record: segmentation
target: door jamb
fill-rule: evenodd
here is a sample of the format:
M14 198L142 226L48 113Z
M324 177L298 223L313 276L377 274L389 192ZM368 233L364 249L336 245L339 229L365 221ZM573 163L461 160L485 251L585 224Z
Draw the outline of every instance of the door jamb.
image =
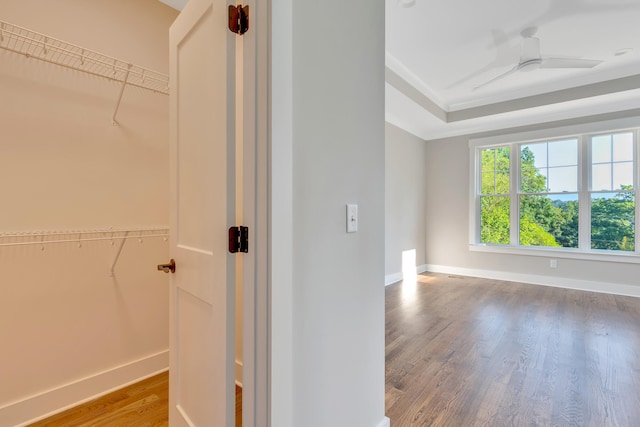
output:
M249 253L243 258L243 309L242 319L243 337L243 427L260 427L270 425L270 328L269 263L269 204L269 94L268 87L269 40L268 21L270 1L262 2L247 0L249 6L251 27L243 36L243 189L243 224L249 227Z

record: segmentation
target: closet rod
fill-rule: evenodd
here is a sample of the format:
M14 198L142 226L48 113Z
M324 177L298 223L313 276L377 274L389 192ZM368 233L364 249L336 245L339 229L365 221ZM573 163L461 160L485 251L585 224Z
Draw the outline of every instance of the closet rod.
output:
M169 79L167 75L145 68L69 43L51 37L4 21L0 21L0 48L44 61L136 87L168 95L169 91Z

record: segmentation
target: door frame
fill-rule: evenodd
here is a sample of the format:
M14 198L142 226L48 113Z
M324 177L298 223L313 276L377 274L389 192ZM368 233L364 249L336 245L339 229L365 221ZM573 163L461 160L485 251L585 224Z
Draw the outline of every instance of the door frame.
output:
M270 223L270 162L269 66L269 18L271 1L246 0L250 10L250 30L243 35L242 61L243 65L243 179L242 201L243 207L243 225L249 227L250 246L248 254L244 256L242 268L242 285L243 387L242 404L243 427L265 427L271 425L270 396L270 329L270 283L269 279Z

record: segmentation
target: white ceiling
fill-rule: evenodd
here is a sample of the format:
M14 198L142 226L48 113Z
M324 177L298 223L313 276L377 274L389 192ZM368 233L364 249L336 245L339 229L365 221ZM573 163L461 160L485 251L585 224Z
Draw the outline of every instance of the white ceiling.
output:
M387 120L425 139L430 139L588 115L640 108L640 96L635 88L640 86L640 0L386 0L386 69ZM480 88L475 87L513 68L520 58L521 32L527 27L537 27L535 36L540 39L542 57L566 57L604 60L592 69L539 69L529 72L518 72ZM620 49L633 49L624 54L620 55ZM405 7L404 3L414 3L413 7ZM542 106L551 103L552 107Z
M386 0L386 120L424 139L432 139L622 111L640 109L640 83L640 0ZM523 29L536 27L535 36L540 39L542 56L595 59L605 61L592 69L540 69L529 72L518 72L481 88L475 87L509 70L519 62ZM159 0L180 11L188 0ZM631 49L623 55L615 55L624 49Z

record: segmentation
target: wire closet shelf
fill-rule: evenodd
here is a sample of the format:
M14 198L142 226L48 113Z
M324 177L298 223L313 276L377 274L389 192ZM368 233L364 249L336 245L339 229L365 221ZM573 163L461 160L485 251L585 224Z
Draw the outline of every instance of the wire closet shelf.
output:
M113 244L131 239L136 239L141 242L148 238L160 238L168 239L169 235L169 228L165 226L163 227L127 228L128 229L121 228L117 229L111 228L76 230L48 231L0 232L0 247L11 246L39 245L43 246L49 244L74 243L81 246L83 242L98 241L109 241Z
M88 49L50 37L4 21L0 21L0 48L51 63L97 76L128 85L164 94L169 94L169 79L167 75L120 60Z
M110 266L109 273L110 277L115 277L115 269L125 244L129 239L137 239L139 243L143 243L146 238L163 238L166 242L169 238L169 228L165 226L163 227L154 227L118 229L112 228L96 229L74 230L65 230L10 232L0 232L0 247L9 247L37 245L44 251L47 244L75 244L78 248L82 248L84 242L109 241L112 246L116 247L115 254Z

